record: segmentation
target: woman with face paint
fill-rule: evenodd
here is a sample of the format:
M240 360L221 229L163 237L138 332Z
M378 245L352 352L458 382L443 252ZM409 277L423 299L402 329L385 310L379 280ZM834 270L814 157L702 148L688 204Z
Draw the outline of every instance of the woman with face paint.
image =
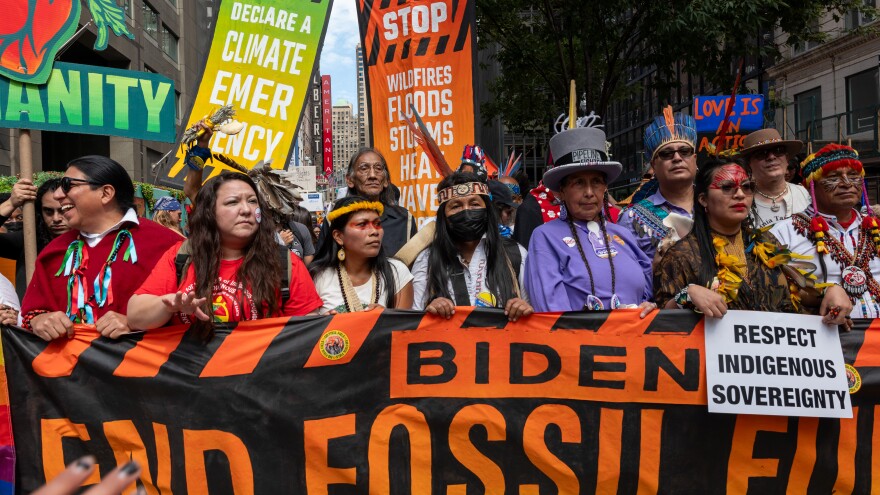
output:
M310 267L318 293L323 302L320 314L331 314L369 310L379 307L398 309L411 309L413 296L412 275L404 263L386 256L383 247L384 229L380 220L385 207L381 202L368 200L359 196L346 196L336 202L332 211L327 215L330 235L325 236Z
M254 183L246 174L228 173L212 179L200 189L190 221L191 234L184 250L181 242L171 247L158 262L154 270L129 301L130 327L137 329L153 329L169 323L191 323L198 334L208 340L213 334L215 324L280 316L299 316L315 312L322 304L304 264L297 256L276 242L274 220L261 212L267 208ZM289 274L288 297L283 297L281 289L282 275L285 271ZM184 263L178 275L177 261Z
M453 315L455 306L469 306L503 308L511 321L534 312L527 300L522 281L527 252L514 241L502 238L499 232L498 215L491 202L487 184L471 173L456 172L442 180L438 186L438 208L435 235L432 244L417 256L412 268L414 299L413 308L449 318Z
M749 215L756 186L740 161L732 159L708 161L699 168L695 183L695 209L693 230L669 249L654 270L655 297L658 304L667 308L691 308L709 317L721 317L730 309L799 313L803 311L799 303L799 295L791 291L787 274L794 280L800 277L796 267L803 262L786 249L780 247L777 240L771 234L752 227ZM825 298L847 297L839 286L831 286L825 292Z

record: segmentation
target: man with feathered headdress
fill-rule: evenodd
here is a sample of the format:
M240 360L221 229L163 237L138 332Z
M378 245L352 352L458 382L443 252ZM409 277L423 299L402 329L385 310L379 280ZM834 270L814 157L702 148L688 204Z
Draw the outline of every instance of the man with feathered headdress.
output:
M644 138L645 154L654 170L655 192L631 205L620 215L619 224L630 229L635 235L639 246L650 258L654 258L658 245L670 232L669 222L663 222L671 213L686 218L691 218L693 211L693 184L697 169L696 148L697 135L695 121L691 116L680 113L673 113L671 107L667 107L662 115L657 117L646 129ZM650 183L644 187L651 187Z

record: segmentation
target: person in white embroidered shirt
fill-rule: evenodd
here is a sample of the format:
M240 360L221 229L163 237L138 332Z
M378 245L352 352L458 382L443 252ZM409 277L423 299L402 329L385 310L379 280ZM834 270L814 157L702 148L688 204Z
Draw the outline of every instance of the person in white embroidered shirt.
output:
M774 225L771 230L781 244L787 245L792 252L812 257L817 269L817 282L839 284L846 292L853 306L850 316L857 318L875 318L880 316L880 286L877 281L880 276L880 259L877 254L880 243L880 231L877 219L867 207L864 214L855 208L862 200L868 208L867 196L864 189L864 170L857 153L853 148L831 143L807 158L801 165L805 185L810 188L813 199L812 207ZM840 313L846 315L848 307L841 304ZM810 303L804 299L805 306Z
M450 319L456 306L467 306L503 308L511 322L534 312L524 292L523 275L527 251L514 241L500 237L498 215L489 198L488 186L472 173L456 172L441 181L438 186L438 199L439 205L435 235L432 244L417 256L412 268L414 300L413 308Z

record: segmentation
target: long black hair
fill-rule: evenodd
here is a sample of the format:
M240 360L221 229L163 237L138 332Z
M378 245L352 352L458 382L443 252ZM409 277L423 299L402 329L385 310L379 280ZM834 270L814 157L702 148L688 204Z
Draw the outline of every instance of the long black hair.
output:
M51 242L54 236L45 221L42 214L43 198L45 194L54 192L60 185L60 179L53 178L47 180L39 187L37 191L35 203L37 232L38 250L39 251Z
M198 298L207 298L201 309L208 315L212 315L213 288L218 279L222 254L221 234L216 222L216 206L220 187L227 182L240 181L250 186L256 195L261 212L269 211L268 206L249 176L238 173L221 174L210 180L199 190L190 221L191 234L189 240L195 277L195 292ZM244 251L244 257L235 275L235 280L249 289L258 312L257 318L264 318L276 315L282 309L278 292L281 282L281 270L285 269L280 263L274 222L271 215L264 214L253 238ZM214 335L213 317L206 321L193 318L191 328L204 339L208 340Z
M705 287L716 277L718 268L715 260L717 252L714 246L706 209L700 204L699 199L701 195L707 195L709 187L713 182L715 174L721 167L731 164L736 165L748 173L745 163L741 159L735 158L718 159L713 158L708 160L699 167L695 180L694 189L694 222L693 231L699 246L699 250L702 262L699 271L699 284ZM751 219L748 215L742 224L741 234L746 245L750 243L755 232Z
M70 161L65 168L75 167L80 171L90 180L102 185L111 185L115 191L114 199L120 212L124 213L134 206L134 186L128 172L116 161L104 156L96 155L87 155ZM89 184L89 188L94 189L101 186Z
M340 216L332 221L326 235L322 239L316 251L315 257L309 267L310 275L315 278L326 269L339 269L340 262L337 257L339 247L332 235L333 231L343 231L352 215L362 210L358 210ZM369 267L377 273L377 283L382 287L387 288L387 296L384 306L388 308L394 308L397 289L392 268L384 252L384 247L380 247L378 255L369 259ZM366 198L358 196L347 196L336 201L333 210L358 202L369 202Z
M504 240L499 231L499 216L488 196L483 196L487 212L487 227L485 239L485 247L487 259L487 287L496 297L496 307L504 307L508 300L517 296L516 288L518 284L515 273L511 271L511 265L504 246ZM448 291L449 275L451 269L461 263L458 258L458 251L449 228L444 204L437 211L435 233L428 259L428 269L427 302L437 297L453 299ZM455 172L438 183L438 191L454 185L480 181L474 173Z

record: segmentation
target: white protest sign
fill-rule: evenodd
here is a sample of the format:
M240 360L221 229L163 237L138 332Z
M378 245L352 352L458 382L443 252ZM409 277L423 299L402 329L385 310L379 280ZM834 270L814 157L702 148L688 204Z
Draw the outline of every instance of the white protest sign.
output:
M323 193L319 192L312 192L303 194L303 201L298 205L304 208L311 212L324 212L324 199Z
M837 327L822 323L819 316L746 311L729 311L722 319L705 318L706 369L709 411L719 413L852 418L852 413L843 357Z

